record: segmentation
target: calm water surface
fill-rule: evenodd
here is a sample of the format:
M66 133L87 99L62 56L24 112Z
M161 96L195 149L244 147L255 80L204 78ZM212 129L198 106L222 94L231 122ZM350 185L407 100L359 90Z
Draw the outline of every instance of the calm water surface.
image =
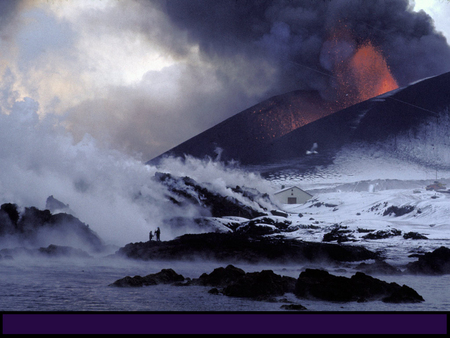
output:
M164 268L171 268L185 277L197 278L203 273L210 273L216 268L227 264L211 262L140 262L100 258L84 260L52 259L41 260L19 259L0 261L0 310L5 311L187 311L286 311L280 307L288 302L303 305L310 311L448 311L450 307L450 276L374 276L374 277L401 285L405 284L416 290L426 301L418 304L386 304L380 301L361 303L338 303L298 299L292 294L287 294L279 298L279 302L254 301L247 299L208 294L211 287L160 285L132 288L119 288L108 285L125 276L146 275L159 272ZM297 278L304 267L300 266L241 265L234 264L247 272L260 271L264 269L272 269L275 273ZM353 272L338 273L330 269L331 274L351 276Z

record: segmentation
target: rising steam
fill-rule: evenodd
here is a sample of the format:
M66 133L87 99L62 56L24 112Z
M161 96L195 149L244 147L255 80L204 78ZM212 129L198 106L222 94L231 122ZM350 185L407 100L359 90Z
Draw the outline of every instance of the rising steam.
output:
M116 149L140 155L146 161L194 135L271 96L297 90L320 93L323 110L314 109L320 105L309 102L307 114L292 105L290 117L280 122L286 132L330 112L329 102L332 108L342 107L393 88L450 70L450 48L442 34L436 32L430 17L423 12L413 13L407 0L368 1L346 0L325 1L285 0L210 1L206 0L138 0L131 2L114 2L114 6L79 17L79 26L60 17L56 20L48 11L38 10L34 17L43 16L59 40L49 41L42 37L27 49L18 43L30 37L10 22L22 7L3 3L0 26L2 42L7 38L17 43L16 48L2 53L2 72L0 128L0 201L42 208L50 195L67 204L79 219L88 224L107 241L124 243L146 239L149 230L156 227L166 215L197 215L195 207L176 208L165 203L165 189L151 180L157 170L165 170L180 176L187 175L223 190L227 183L249 185L268 192L271 188L258 177L237 170L229 171L213 161L207 162L167 160L164 168L150 167ZM83 80L91 77L92 64L83 64L85 54L81 48L85 32L95 32L99 38L125 32L121 38L141 37L174 63L160 70L147 71L133 86L103 83L99 98L88 91L96 86ZM51 114L64 106L62 114ZM76 31L82 25L84 32ZM275 130L269 134L279 136Z
M45 210L47 197L52 196L68 205L75 216L85 223L103 239L108 243L123 245L127 243L147 240L149 231L161 227L163 240L172 239L172 234L165 230L162 224L164 219L180 216L198 217L203 212L193 205L178 206L168 202L168 189L153 180L155 173L160 171L179 176L188 176L199 182L208 182L215 191L224 194L230 194L227 186L247 186L259 189L263 192L270 192L271 186L255 174L243 172L236 168L230 169L212 160L203 161L188 158L184 161L177 159L166 159L158 169L116 151L97 147L95 140L88 136L78 143L60 125L58 118L50 115L40 120L37 114L38 104L30 98L15 104L10 115L0 114L0 203L15 203L21 208L32 206Z

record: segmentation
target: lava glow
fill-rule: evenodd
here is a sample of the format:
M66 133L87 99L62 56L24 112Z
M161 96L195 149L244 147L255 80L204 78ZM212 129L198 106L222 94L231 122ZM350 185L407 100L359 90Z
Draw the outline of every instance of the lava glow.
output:
M373 47L371 43L367 43L359 48L350 61L350 70L352 71L354 79L354 84L357 88L358 92L358 101L363 101L398 88L398 85L391 73L384 57L377 49Z
M332 113L398 88L398 84L392 75L383 53L369 41L361 44L356 44L348 29L344 28L335 30L332 37L325 45L328 52L323 59L323 66L332 73L333 91L333 99L327 100L314 98L306 94L295 98L291 97L291 105L277 105L273 104L253 112L257 114L256 124L260 131L256 138L262 140L269 141L284 135L295 129L305 125Z
M374 47L370 42L366 42L355 49L355 51L352 55L335 66L333 70L334 75L337 80L337 93L336 102L342 109L387 92L398 88L398 84L392 75L385 59L381 51Z

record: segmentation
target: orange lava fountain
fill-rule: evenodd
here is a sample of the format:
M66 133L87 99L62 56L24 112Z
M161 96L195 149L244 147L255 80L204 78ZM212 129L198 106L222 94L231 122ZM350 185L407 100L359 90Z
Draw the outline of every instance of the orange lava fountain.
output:
M329 41L331 47L329 51L330 58L334 63L331 69L335 83L335 99L330 101L325 100L307 93L294 95L284 104L266 103L267 105L251 112L255 115L256 120L254 125L259 127L259 132L255 134L256 139L263 141L269 141L284 135L299 127L342 109L398 88L398 84L392 75L385 59L380 49L374 47L370 41L356 46L349 31L346 27L340 29L336 29L332 37Z
M341 104L343 108L355 104L398 88L398 84L392 75L384 57L382 53L369 42L367 42L358 48L351 58L342 63L335 68L334 72L338 82L338 94L337 101Z
M351 60L349 65L354 77L354 84L358 90L358 101L363 101L398 88L398 85L396 81L393 77L387 64L382 54L369 42L358 49Z

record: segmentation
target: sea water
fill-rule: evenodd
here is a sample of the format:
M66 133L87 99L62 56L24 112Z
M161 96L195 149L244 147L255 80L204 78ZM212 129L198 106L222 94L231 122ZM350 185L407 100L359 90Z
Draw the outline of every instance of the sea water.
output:
M397 276L373 275L373 277L413 288L424 298L424 302L409 304L392 304L379 301L370 301L362 303L352 302L340 303L299 299L289 292L274 301L260 301L242 298L211 294L209 286L195 286L155 285L140 287L112 287L111 283L126 276L145 275L159 272L164 268L170 268L187 278L197 278L203 273L210 273L216 268L228 265L215 262L174 262L144 262L129 260L97 258L91 259L43 259L4 260L0 261L0 308L3 312L16 311L37 312L56 311L60 312L73 311L117 311L121 312L140 311L181 311L194 312L198 311L219 312L289 311L282 308L283 304L300 304L306 307L306 311L415 311L448 311L450 307L450 275L432 276L403 275ZM293 265L286 266L233 264L247 272L261 271L265 269L271 269L277 274L297 278L304 267ZM349 271L337 272L329 270L332 274L350 277L354 272Z

